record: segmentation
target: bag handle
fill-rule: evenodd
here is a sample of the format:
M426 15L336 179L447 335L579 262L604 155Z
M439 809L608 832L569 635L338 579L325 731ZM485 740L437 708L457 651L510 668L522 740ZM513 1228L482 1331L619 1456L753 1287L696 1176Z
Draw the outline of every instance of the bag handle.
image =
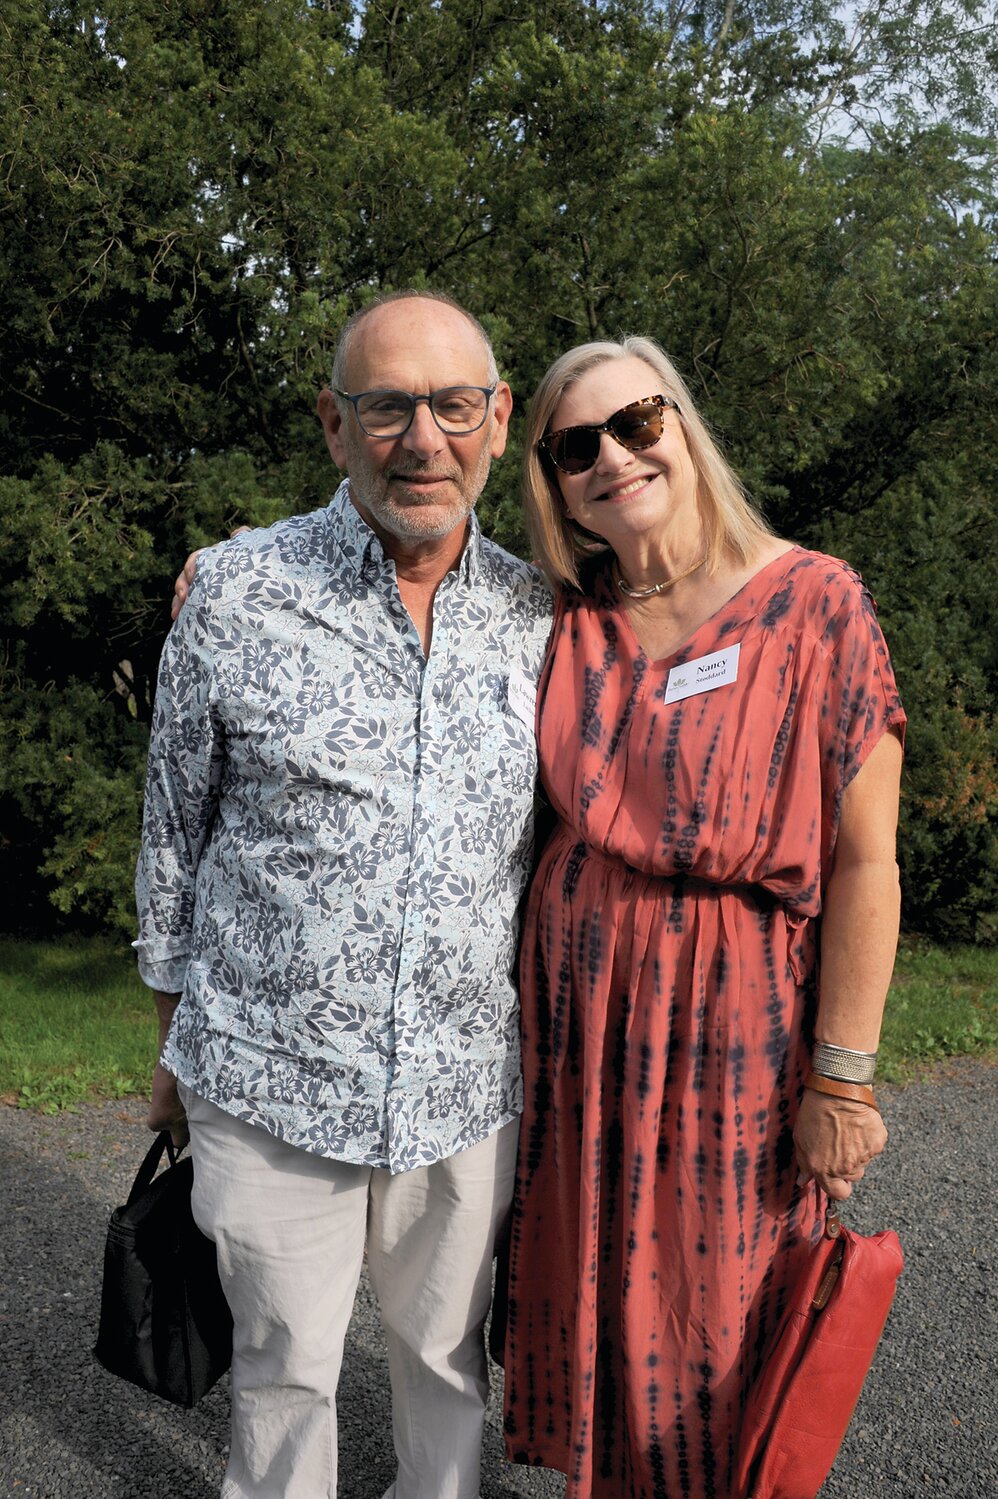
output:
M826 1212L824 1234L836 1243L825 1271L812 1299L811 1306L812 1310L818 1312L824 1310L834 1289L840 1274L845 1246L845 1228L838 1215L837 1205L829 1198L826 1204Z
M139 1168L130 1191L126 1205L130 1206L149 1187L158 1168L165 1150L168 1156L170 1168L174 1166L180 1153L175 1147L169 1130L164 1130L158 1134L146 1155Z

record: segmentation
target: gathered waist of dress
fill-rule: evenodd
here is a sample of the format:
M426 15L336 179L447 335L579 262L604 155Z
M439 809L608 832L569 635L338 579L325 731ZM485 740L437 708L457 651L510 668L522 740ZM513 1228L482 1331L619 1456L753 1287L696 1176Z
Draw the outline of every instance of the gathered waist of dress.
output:
M762 911L782 909L789 925L798 928L818 913L796 907L777 889L757 881L710 879L679 869L666 872L651 870L632 863L621 856L604 850L579 837L577 828L560 819L542 854L541 863L557 860L567 866L565 879L566 895L574 889L585 865L604 869L609 877L623 882L620 893L644 883L672 899L686 897L713 899L731 896Z

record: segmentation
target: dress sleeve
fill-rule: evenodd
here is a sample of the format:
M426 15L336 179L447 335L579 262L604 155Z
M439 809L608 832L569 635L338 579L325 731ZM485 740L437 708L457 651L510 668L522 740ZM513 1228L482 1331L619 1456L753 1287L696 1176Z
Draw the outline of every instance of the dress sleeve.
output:
M824 847L831 848L838 827L843 793L883 734L895 729L903 741L906 720L884 636L878 624L875 601L857 573L840 562L827 579L822 602L823 630L823 666L819 709L822 764Z
M211 625L206 587L196 584L163 649L153 718L145 796L141 850L136 873L136 895L139 923L137 948L143 978L169 982L169 992L180 991L191 946L197 866L216 810L223 759L223 740L212 711L213 670L210 643Z

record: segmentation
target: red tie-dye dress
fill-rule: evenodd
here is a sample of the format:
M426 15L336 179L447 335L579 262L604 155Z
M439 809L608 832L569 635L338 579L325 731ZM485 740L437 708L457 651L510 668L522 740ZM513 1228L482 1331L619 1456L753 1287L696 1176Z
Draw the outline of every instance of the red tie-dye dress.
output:
M792 1132L808 1058L816 995L816 925L831 864L843 790L885 730L905 720L871 598L854 572L835 559L793 548L764 567L673 656L656 663L644 656L608 576L560 602L540 687L538 729L543 785L560 822L541 858L526 913L521 979L525 1096L513 1231L506 1365L506 1440L510 1458L567 1472L567 1499L734 1499L733 1467L744 1399L803 1257L820 1227L816 1189L796 1185ZM668 704L664 700L671 670L738 644L737 679Z

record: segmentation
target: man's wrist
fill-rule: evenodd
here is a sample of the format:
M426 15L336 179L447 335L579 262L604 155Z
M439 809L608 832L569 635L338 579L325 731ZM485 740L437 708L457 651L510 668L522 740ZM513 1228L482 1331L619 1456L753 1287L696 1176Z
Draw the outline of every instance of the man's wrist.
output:
M158 1031L158 1054L162 1053L176 1009L182 996L177 993L166 993L162 991L154 990L154 1001L159 1022Z
M178 993L169 993L154 989L153 994L155 1006L160 1019L171 1019L182 996Z

